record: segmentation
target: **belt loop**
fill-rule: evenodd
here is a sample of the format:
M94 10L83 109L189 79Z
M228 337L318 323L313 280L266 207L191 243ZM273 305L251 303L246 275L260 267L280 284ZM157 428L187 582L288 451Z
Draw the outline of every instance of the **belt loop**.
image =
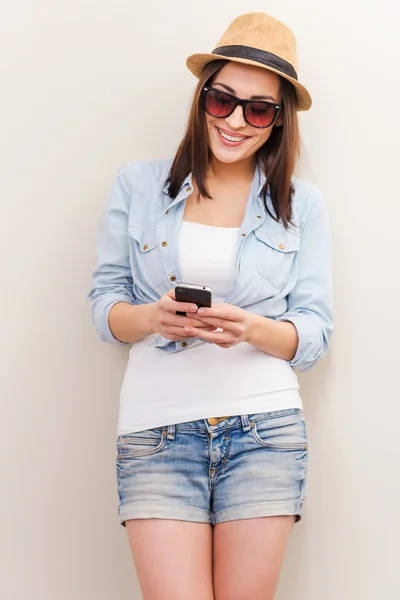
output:
M175 425L169 425L167 431L167 439L170 440L174 440L175 438Z
M251 429L250 421L249 420L248 415L241 415L241 416L243 431L246 432L250 431Z

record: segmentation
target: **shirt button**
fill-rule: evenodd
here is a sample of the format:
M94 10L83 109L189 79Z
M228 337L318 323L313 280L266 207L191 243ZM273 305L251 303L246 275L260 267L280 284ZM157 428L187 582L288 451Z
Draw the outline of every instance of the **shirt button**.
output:
M170 277L170 281L172 282L176 281L176 276L172 275Z
M257 218L261 219L263 217L261 215L257 215Z
M282 251L285 247L285 245L284 244L280 244L279 247Z
M165 214L168 214L169 213L169 209L168 208L165 212Z
M217 425L219 423L219 419L217 418L209 418L208 421L209 424L213 426Z
M187 187L186 190L186 192L191 192L192 190L192 188L191 187Z
M242 237L245 237L247 235L244 233L242 233Z
M160 244L164 247L166 247L168 244L168 242L166 241L164 241Z
M146 243L143 247L143 249L145 252L148 248L148 246Z
M181 344L182 347L184 348L188 346L188 343L185 341L184 340Z

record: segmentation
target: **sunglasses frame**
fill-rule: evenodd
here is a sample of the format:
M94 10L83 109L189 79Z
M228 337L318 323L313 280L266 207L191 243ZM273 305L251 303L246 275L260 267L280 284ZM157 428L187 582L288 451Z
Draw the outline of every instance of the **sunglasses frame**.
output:
M229 93L219 89L211 87L205 86L202 91L203 91L204 110L211 116L215 118L228 118L236 109L238 105L242 106L242 110L244 119L249 126L256 128L265 129L270 127L274 125L281 110L284 104L276 104L271 102L260 100L249 100L239 98ZM272 121L269 125L263 126L259 126L251 124L248 120L246 116L246 105L253 103L263 104L274 108L276 112L274 117ZM211 113L206 109L206 101L207 95L209 91L217 92L218 93L223 94L233 99L235 104L232 110L227 114L223 117L218 116Z

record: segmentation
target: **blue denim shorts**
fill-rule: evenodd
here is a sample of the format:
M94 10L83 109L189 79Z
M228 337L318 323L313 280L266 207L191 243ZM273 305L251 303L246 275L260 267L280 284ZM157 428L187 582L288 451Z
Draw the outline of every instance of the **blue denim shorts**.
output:
M300 408L258 414L206 419L117 436L117 476L120 523L125 526L125 521L131 519L158 518L216 524L233 520L282 515L296 515L296 521L300 520L304 500L308 456L306 426Z

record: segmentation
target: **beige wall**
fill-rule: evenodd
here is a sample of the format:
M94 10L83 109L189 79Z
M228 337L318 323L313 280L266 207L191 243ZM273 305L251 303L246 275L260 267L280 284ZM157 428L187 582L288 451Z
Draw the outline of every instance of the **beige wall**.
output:
M125 351L99 343L92 325L86 298L95 257L96 225L117 168L128 160L172 155L182 133L194 79L184 67L188 53L211 49L230 20L245 10L267 10L293 27L299 40L302 79L314 93L314 109L301 118L304 143L303 173L323 189L329 204L334 239L336 330L330 357L301 379L312 450L308 500L304 520L291 539L277 600L391 600L400 595L398 556L400 527L399 450L400 398L398 376L400 321L398 304L400 296L398 142L400 134L398 111L400 44L398 34L399 10L388 0L370 4L362 0L323 2L317 0L289 1L204 0L192 6L187 0L163 1L19 0L3 4L0 22L1 307L0 450L0 597L12 600L131 600L140 598L124 530L118 525L114 465L118 391L126 358Z

